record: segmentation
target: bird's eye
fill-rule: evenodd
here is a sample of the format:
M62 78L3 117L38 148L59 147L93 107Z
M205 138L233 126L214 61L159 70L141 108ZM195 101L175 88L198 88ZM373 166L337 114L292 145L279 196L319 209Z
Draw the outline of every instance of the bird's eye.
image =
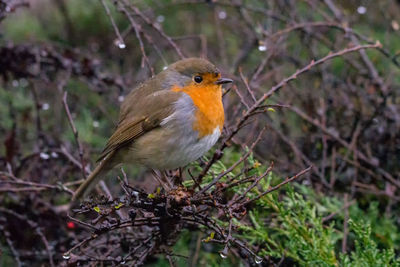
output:
M196 76L195 75L194 80L196 83L201 83L203 80L204 79L200 76Z

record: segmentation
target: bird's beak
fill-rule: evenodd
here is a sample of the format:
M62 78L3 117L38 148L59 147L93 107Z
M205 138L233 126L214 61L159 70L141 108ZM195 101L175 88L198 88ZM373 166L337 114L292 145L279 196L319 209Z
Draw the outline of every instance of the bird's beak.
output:
M220 85L230 83L234 82L233 81L233 80L226 78L222 78L218 79L215 83L216 85Z

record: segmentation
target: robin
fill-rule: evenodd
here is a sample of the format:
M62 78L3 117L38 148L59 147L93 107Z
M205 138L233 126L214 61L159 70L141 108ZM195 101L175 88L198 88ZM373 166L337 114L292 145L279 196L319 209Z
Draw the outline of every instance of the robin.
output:
M74 194L73 202L86 195L91 187L96 184L97 179L113 168L124 163L137 163L154 170L169 170L183 167L189 163L196 160L206 153L216 142L221 134L224 121L224 111L222 101L222 85L233 82L231 79L222 78L219 70L207 60L199 58L187 58L170 65L164 70L137 87L128 94L121 106L118 124L115 131L109 139L98 160L99 164Z

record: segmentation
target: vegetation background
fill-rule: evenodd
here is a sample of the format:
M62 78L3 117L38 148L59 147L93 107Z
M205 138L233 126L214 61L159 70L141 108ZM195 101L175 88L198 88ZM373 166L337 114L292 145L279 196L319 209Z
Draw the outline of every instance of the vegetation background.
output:
M99 0L0 0L0 266L93 265L220 266L400 266L400 2L393 0L382 1L280 0L269 1L243 0L226 1L174 0L157 1ZM177 59L188 57L206 57L218 66L224 75L236 81L224 94L224 103L227 119L223 136L215 149L184 172L186 188L197 188L190 176L199 178L203 188L212 183L211 208L202 213L200 203L192 221L176 215L168 242L155 236L152 225L142 226L140 238L130 227L122 226L128 219L145 221L147 213L156 214L158 210L144 211L142 206L133 208L123 200L102 205L90 203L90 212L72 217L56 208L68 202L72 192L90 169L112 131L118 115L118 106L131 89ZM142 189L149 201L169 198L162 194L148 172L132 166L126 170L130 185ZM123 177L117 169L102 188L116 198L128 190L115 176ZM289 184L283 185L284 177L294 176ZM195 225L194 218L204 225Z

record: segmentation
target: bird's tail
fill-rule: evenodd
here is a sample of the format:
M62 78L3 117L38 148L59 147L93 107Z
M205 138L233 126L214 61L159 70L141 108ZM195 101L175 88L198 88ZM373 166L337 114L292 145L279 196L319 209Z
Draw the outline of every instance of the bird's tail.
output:
M102 160L92 172L86 179L79 187L75 192L72 198L72 199L71 203L75 203L80 199L84 197L91 192L94 187L98 182L104 174L105 174L109 171L114 167L112 163L112 157L114 153L112 151L106 158Z

